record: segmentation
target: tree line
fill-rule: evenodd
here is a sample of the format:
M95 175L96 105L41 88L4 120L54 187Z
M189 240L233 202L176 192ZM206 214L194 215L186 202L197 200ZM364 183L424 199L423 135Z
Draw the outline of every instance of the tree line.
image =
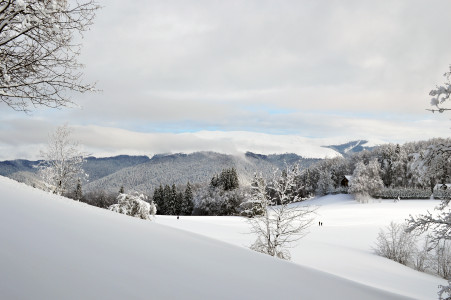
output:
M194 207L193 198L193 193L192 188L190 183L188 182L184 191L177 191L176 185L174 183L171 188L168 184L160 186L154 190L153 198L153 202L157 205L157 214L164 215L191 215Z

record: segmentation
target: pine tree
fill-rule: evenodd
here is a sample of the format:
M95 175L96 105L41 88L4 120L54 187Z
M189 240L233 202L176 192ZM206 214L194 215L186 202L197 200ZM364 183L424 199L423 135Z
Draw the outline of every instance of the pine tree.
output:
M82 191L81 179L79 178L78 177L76 188L74 192L74 199L79 201L80 200L81 200L83 196Z
M172 210L172 199L171 201L172 195L171 188L170 186L166 184L163 190L163 199L165 211L164 215L171 215L172 213L171 208Z
M167 214L170 215L175 215L177 214L176 211L177 193L175 184L174 183L170 189L169 187L168 195L167 210Z
M184 200L182 206L182 214L185 215L191 215L194 207L193 198L193 194L191 186L189 182L188 181L185 191L184 196Z
M310 169L307 169L304 173L304 178L303 182L304 188L305 194L304 192L304 197L307 197L313 194L313 186Z
M161 215L167 214L166 213L166 208L164 196L164 190L161 184L160 185L160 186L154 190L153 201L157 206L157 213Z
M230 171L230 172L231 190L236 189L239 187L239 181L236 169L234 168L233 167Z
M176 197L175 206L175 215L181 215L182 213L182 207L184 199L184 196L182 192L178 192Z
M406 185L407 183L406 177L407 173L407 155L405 151L397 144L396 146L395 153L393 159L393 181L392 179L393 184L397 187L402 187Z
M119 192L119 194L124 194L125 193L124 186L121 186Z
M220 187L225 191L230 191L238 188L239 186L239 182L237 173L235 168L232 168L228 169L223 169L219 175L214 175L210 182L210 187L215 188Z
M210 187L215 188L219 186L220 184L220 182L219 175L214 175L216 176L213 176L210 182Z

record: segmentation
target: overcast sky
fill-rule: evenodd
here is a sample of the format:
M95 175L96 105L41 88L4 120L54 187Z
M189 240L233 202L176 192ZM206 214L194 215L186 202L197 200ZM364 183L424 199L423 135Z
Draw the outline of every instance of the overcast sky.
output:
M293 138L304 137L323 142L363 139L385 142L398 142L451 136L451 114L433 114L425 110L429 105L429 90L444 82L443 74L451 63L451 0L351 1L286 1L276 0L238 1L135 0L131 1L109 0L100 2L105 7L99 11L94 24L83 40L83 53L80 59L86 66L84 70L86 81L95 81L101 92L73 97L81 108L57 110L37 109L30 115L14 111L0 103L0 159L35 158L50 132L66 122L74 128L74 134L93 155L129 154L203 150L230 151L253 146L236 137L249 136L249 132L256 132L268 145L265 151L292 152ZM211 134L205 131L217 131L217 138Z

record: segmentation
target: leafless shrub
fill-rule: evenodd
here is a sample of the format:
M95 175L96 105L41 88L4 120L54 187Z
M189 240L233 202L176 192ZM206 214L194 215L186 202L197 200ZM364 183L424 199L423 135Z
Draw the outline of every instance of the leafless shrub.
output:
M386 229L379 232L374 250L379 255L388 258L404 265L406 265L411 261L412 257L412 249L415 249L416 236L412 234L405 231L406 227L404 224L400 224L392 222L386 228Z

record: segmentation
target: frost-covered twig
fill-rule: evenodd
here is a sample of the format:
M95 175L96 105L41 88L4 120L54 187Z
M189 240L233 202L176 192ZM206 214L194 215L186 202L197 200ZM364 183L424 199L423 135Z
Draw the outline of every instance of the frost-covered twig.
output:
M451 108L446 108L441 106L444 102L449 100L450 99L451 91L451 84L450 80L451 72L451 64L450 66L450 71L445 73L444 76L446 79L445 83L441 86L437 86L436 89L431 90L429 94L429 95L434 97L431 100L431 105L436 107L436 109L429 109L430 111L435 112L443 113L445 111L451 110Z
M82 35L92 25L95 13L99 6L94 0L86 0L82 2L62 0L0 0L0 100L15 110L24 111L29 111L31 106L44 106L56 108L73 104L68 92L74 91L83 93L94 90L94 85L83 82L80 70L82 66L77 59L80 53L81 45L73 42L76 34Z

